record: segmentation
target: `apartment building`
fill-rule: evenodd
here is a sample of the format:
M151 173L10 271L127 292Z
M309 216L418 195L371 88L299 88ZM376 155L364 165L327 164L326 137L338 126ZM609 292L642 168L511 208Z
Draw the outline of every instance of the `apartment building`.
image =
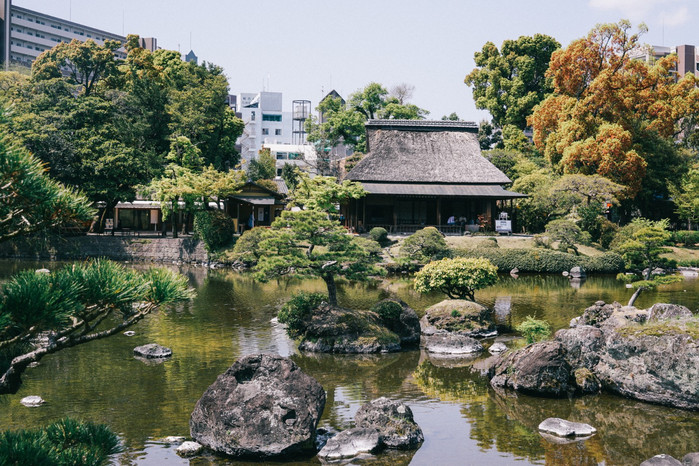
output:
M245 129L239 141L240 147L241 159L248 162L257 158L258 153L262 148L264 144L290 144L292 140L292 117L291 112L282 112L282 92L262 92L256 93L241 93L238 97L238 114L245 124Z
M69 42L74 39L84 41L91 39L99 44L103 44L105 40L114 40L124 43L127 39L123 36L49 15L36 11L13 5L11 0L0 0L0 56L0 60L6 70L12 64L30 67L38 55L44 51L52 48L57 44L63 42ZM157 38L141 38L141 46L152 51L157 50ZM127 56L123 48L116 51L116 57L123 59Z
M676 75L676 79L680 79L688 73L693 73L699 77L699 58L696 45L685 45L687 44L673 47L659 46L649 46L646 48L637 50L630 55L631 58L644 60L649 63L666 56L673 54L677 54L677 64L673 71Z

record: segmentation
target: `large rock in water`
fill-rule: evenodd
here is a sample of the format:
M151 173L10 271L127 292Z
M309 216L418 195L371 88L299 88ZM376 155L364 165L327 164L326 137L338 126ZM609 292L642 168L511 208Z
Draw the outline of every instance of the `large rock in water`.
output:
M541 343L529 345L521 350L510 353L501 358L491 370L491 384L496 387L511 388L529 394L558 397L566 395L572 388L571 383L571 368L565 357L567 352L561 343L554 341L547 341Z
M404 303L397 303L402 310L397 320L393 321L385 321L374 311L347 309L322 303L313 313L303 333L299 349L306 351L330 353L372 353L400 351L405 346L416 345L419 341L419 321L415 312Z
M386 447L396 449L416 449L425 440L421 429L414 421L411 409L405 404L382 397L367 403L360 407L355 416L355 424L357 428L374 429L380 433L383 443Z
M262 459L279 459L315 454L314 442L317 424L323 411L326 399L324 390L316 380L301 371L292 360L276 355L258 354L244 357L237 361L208 388L196 405L190 420L190 435L198 442L215 451L239 458Z
M420 322L423 335L428 336L444 333L453 333L471 337L489 337L497 334L496 327L489 309L477 303L467 300L447 299L430 307L425 311L425 315Z
M353 428L341 432L328 440L326 444L317 455L321 458L330 461L345 458L352 458L362 453L375 453L383 448L382 438L378 430L371 428Z

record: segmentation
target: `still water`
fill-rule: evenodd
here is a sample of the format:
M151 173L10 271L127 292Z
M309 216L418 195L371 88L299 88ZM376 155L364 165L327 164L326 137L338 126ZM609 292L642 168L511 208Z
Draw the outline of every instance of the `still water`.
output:
M188 418L198 398L238 357L259 351L289 355L303 370L317 379L327 391L327 404L319 425L339 430L351 427L355 411L365 402L383 395L408 403L425 435L425 443L415 452L384 455L354 464L477 465L537 464L570 465L635 465L661 452L680 458L688 452L699 451L699 414L603 395L554 400L495 392L478 370L483 360L440 360L417 350L394 354L364 356L300 354L280 326L271 323L277 308L294 290L324 291L324 282L291 280L261 284L244 275L228 271L189 267L181 269L198 293L192 302L159 311L134 326L135 336L118 335L44 357L38 367L27 370L19 393L0 397L0 429L37 427L66 416L107 424L121 436L125 451L114 458L114 464L133 465L187 464L231 464L226 460L209 457L187 460L179 458L171 447L158 440L169 435L189 435ZM476 299L494 309L499 324L512 327L529 315L549 321L557 329L566 327L571 319L596 300L627 302L630 292L611 277L591 277L576 288L561 276L503 276L498 285L478 293ZM341 306L367 308L377 301L394 293L421 313L426 307L443 299L441 295L417 295L406 280L397 279L371 285L342 283L338 295ZM563 445L551 444L537 433L537 425L545 418L554 416L592 424L599 432L587 441ZM636 306L645 308L654 302L675 302L699 310L699 280L694 278L640 296ZM133 347L153 342L172 348L174 357L162 364L146 364L133 358ZM23 268L58 267L56 263L0 262L0 280ZM27 395L40 395L48 402L40 408L24 408L18 401Z

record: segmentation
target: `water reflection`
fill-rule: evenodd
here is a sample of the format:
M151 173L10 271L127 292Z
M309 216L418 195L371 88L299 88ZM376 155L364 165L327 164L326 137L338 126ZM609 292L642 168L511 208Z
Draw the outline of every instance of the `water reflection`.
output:
M176 456L173 449L157 440L168 435L188 435L190 411L205 389L240 356L260 351L289 355L302 369L320 381L329 397L320 425L338 430L352 426L354 414L363 402L383 395L408 402L427 439L419 451L357 461L356 464L520 464L524 463L577 464L636 464L662 451L678 458L690 451L699 451L699 415L604 395L573 400L551 400L495 393L481 374L487 356L461 360L435 358L419 351L377 355L340 355L300 354L281 326L271 322L278 307L295 291L325 291L322 280L283 280L260 284L246 275L223 270L171 266L186 274L199 295L191 302L157 312L133 327L134 337L119 335L44 357L39 366L28 371L18 394L0 397L0 425L4 428L25 428L46 424L66 415L108 424L121 435L127 451L117 460L122 464L190 464ZM611 277L590 277L576 290L565 277L523 275L516 279L504 275L496 286L477 292L477 299L494 309L499 325L514 327L529 314L549 321L558 330L596 300L625 302L630 292ZM401 298L421 314L429 306L444 299L440 294L419 295L406 278L371 284L339 283L338 298L342 306L367 309L379 300L392 295ZM536 428L542 419L553 416L586 422L598 428L598 434L588 441L567 445L552 445L539 435ZM640 307L656 301L675 302L698 310L699 280L693 279L640 295ZM173 358L152 367L133 358L133 347L153 342L172 348ZM0 280L23 268L55 268L59 263L0 262ZM19 400L26 395L40 395L49 402L36 410L20 406ZM191 464L231 464L223 459L201 458Z

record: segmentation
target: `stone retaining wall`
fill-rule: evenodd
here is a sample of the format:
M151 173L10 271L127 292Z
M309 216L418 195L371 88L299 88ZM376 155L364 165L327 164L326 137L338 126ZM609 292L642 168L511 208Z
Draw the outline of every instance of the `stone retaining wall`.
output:
M72 260L96 257L103 257L115 260L181 262L208 262L208 255L202 242L191 237L174 239L157 237L149 238L109 236L99 236L92 235L72 237L43 239L32 238L0 243L0 257L6 258Z

